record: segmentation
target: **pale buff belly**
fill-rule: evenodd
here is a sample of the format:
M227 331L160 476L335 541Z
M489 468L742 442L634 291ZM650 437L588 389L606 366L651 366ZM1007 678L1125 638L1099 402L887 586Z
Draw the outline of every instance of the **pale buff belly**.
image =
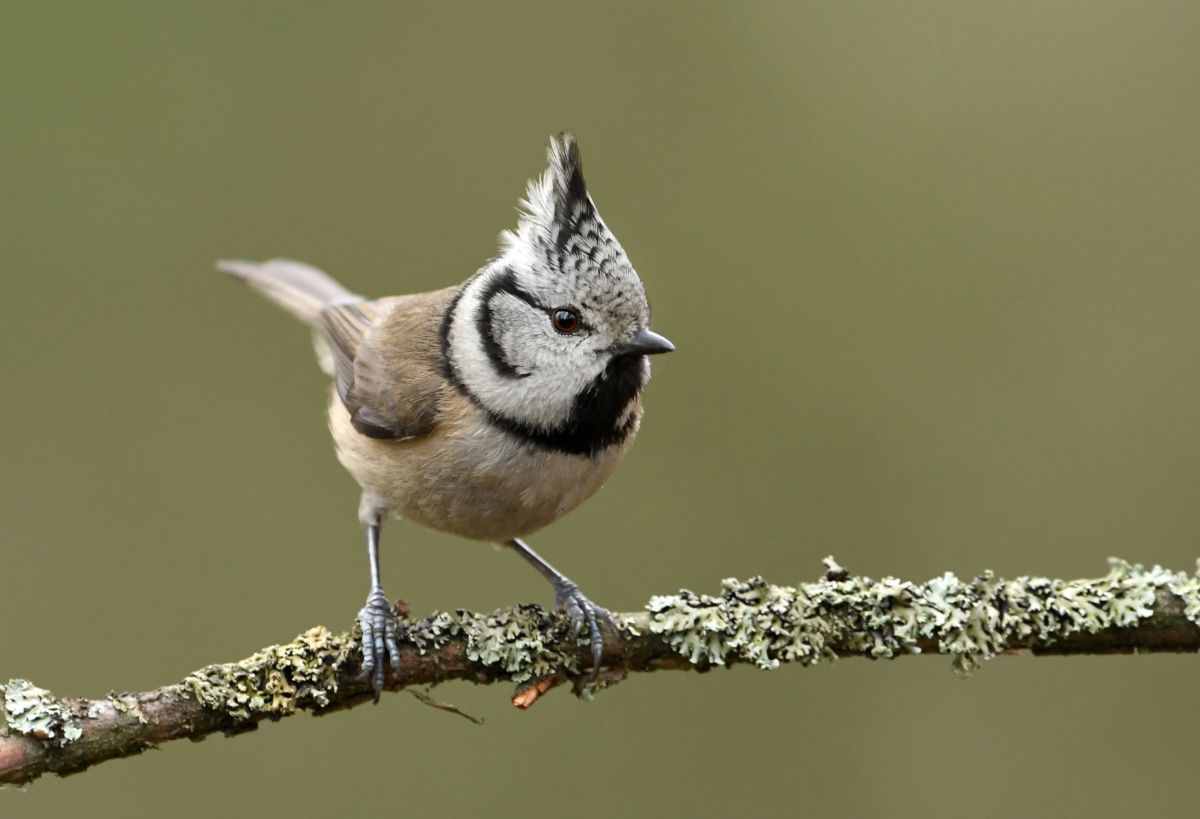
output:
M428 527L474 539L499 542L533 533L576 507L599 489L616 467L634 436L593 458L549 451L526 443L486 423L481 414L470 404L442 422L429 435L402 441L374 440L355 431L341 402L335 396L330 408L330 425L340 460L364 490L364 505L384 514L391 512Z

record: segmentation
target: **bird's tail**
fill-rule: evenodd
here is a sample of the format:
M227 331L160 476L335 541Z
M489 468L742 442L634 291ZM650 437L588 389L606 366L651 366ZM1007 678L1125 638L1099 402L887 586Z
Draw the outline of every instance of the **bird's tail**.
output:
M319 327L318 321L321 311L332 305L361 299L321 270L296 261L281 259L274 259L260 263L236 260L222 260L217 263L217 268L242 280L274 302L315 329Z

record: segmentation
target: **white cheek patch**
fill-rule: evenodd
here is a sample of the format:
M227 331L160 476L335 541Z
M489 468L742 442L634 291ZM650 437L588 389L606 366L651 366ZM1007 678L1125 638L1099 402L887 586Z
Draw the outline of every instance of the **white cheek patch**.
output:
M482 297L495 272L483 271L468 283L456 307L448 339L448 351L453 368L465 388L485 409L516 422L549 430L559 429L570 419L576 396L599 374L600 366L594 354L583 352L591 367L571 366L573 357L538 343L539 330L528 325L522 315L529 313L529 307L513 297L503 293L503 300L514 299L520 306L506 304L493 315L493 325L505 358L516 371L516 375L499 373L485 347L486 341L480 333L479 318L484 307Z
M557 359L569 353L570 340L557 335L551 328L549 316L509 293L500 293L493 297L491 303L492 328L494 339L501 349L507 362L524 375L552 367Z

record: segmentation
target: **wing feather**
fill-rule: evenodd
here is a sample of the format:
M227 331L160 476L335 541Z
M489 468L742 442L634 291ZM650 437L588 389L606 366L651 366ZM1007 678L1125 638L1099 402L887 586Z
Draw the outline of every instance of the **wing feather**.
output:
M332 355L337 393L351 416L352 425L364 436L383 439L415 438L430 431L436 423L437 410L449 386L443 373L440 332L445 311L459 288L450 288L429 293L370 301L357 301L333 305L322 311L318 324L328 339Z

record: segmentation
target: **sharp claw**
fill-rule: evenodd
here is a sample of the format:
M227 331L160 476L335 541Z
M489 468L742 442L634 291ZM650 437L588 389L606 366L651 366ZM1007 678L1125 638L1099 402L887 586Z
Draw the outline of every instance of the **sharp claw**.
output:
M594 610L589 610L589 619L590 639L593 656L593 679L598 679L604 647L603 637L596 618Z
M568 615L572 622L573 638L578 639L586 622L589 633L589 642L593 656L593 680L598 678L603 656L604 638L600 623L601 619L609 624L616 633L617 627L615 619L608 610L596 605L581 593L573 583L567 581L556 585L556 598L557 608Z

